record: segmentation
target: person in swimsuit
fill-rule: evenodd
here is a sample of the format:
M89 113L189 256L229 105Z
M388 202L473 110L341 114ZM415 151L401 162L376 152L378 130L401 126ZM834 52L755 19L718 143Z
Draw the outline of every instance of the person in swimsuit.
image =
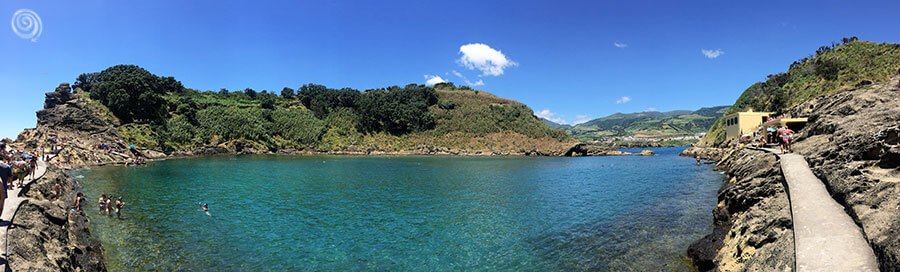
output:
M32 181L35 177L37 165L37 158L36 156L32 156L29 162L30 170L31 170L30 172L32 179Z
M82 209L82 205L84 201L84 199L83 194L79 192L76 196L73 206L72 210L81 211Z
M118 218L119 216L120 218L120 213L123 208L125 204L122 200L122 196L118 197L115 203L115 212Z
M105 193L101 195L101 196L98 200L98 206L101 212L106 209L106 195Z
M106 203L105 208L106 206L106 211L107 215L110 215L113 209L112 200L111 200L114 196L110 194L108 198L106 199Z
M210 211L209 210L208 205L208 203L205 204L201 202L199 202L200 207L206 212Z
M792 153L791 144L793 133L793 131L788 128L784 128L782 136L784 144L786 147L788 153Z

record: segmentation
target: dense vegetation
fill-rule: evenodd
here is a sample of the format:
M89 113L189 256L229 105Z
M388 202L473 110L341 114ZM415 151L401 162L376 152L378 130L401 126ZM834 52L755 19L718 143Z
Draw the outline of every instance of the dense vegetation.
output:
M335 89L309 83L296 89L285 87L278 93L245 89L241 91L199 91L187 88L171 77L159 77L135 65L118 65L99 72L79 75L75 84L75 92L91 99L95 105L108 111L107 118L119 125L118 130L125 140L143 147L171 150L184 150L197 147L236 144L261 150L290 149L311 149L323 151L348 149L393 151L424 146L454 148L485 148L489 141L472 141L472 138L487 137L494 133L512 133L527 138L563 142L571 139L562 131L551 129L538 120L527 106L466 87L457 87L450 83L442 83L434 87L412 84L402 87L395 86L361 92L350 88Z
M560 127L578 139L584 141L598 140L610 137L623 137L632 136L654 138L659 138L685 136L691 136L708 130L716 120L727 110L729 106L719 106L715 107L703 108L696 111L683 110L663 112L651 111L625 114L619 113L595 119L573 126L560 125L556 124L550 127Z
M900 44L883 43L879 44L865 41L858 41L856 37L842 39L842 43L833 43L829 46L822 46L813 54L792 63L786 72L767 76L765 81L754 84L745 90L732 107L724 113L725 115L750 109L761 111L782 112L794 106L819 96L862 87L878 82L886 81L900 69ZM717 145L725 140L724 126L720 118L712 127L703 139L704 143Z

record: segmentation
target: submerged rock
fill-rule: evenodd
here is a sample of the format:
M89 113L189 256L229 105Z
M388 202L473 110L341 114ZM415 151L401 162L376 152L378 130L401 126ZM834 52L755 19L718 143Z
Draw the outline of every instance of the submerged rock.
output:
M570 157L585 156L613 156L630 155L651 156L656 154L653 151L649 150L643 150L638 153L624 152L614 149L610 147L592 144L580 143L575 145L565 152L564 156Z

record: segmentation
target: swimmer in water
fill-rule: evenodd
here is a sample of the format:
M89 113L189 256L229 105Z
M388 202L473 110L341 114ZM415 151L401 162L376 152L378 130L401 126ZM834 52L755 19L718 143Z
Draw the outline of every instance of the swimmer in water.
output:
M208 203L205 204L201 202L199 202L199 204L204 211L207 212L209 211L208 204Z
M125 204L125 202L123 201L121 196L119 196L116 201L115 204L115 212L117 217L120 217L120 211L124 208Z

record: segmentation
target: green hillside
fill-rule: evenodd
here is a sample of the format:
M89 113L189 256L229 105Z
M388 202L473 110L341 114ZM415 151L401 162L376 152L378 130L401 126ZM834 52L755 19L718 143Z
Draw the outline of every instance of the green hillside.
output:
M900 44L859 41L855 37L842 39L842 44L834 43L830 46L820 47L814 54L792 63L786 72L768 76L766 81L754 84L745 90L729 110L725 114L747 110L780 112L813 98L838 92L862 87L878 82L886 81L900 69ZM725 140L724 126L720 118L701 141L704 144L718 145Z
M568 129L572 127L571 125L565 124L559 124L552 121L544 118L540 118L541 120L551 128L556 129Z
M564 127L569 133L578 139L584 141L598 140L611 137L625 137L629 136L655 138L672 137L694 135L705 131L724 113L728 106L716 106L718 107L702 108L696 111L681 110L665 112L652 111L626 114L618 113L608 116L591 120L573 127Z
M204 147L237 145L262 150L290 149L324 151L396 151L416 149L506 150L528 148L538 150L561 149L575 141L563 131L552 129L535 116L530 108L523 104L466 87L457 87L450 83L439 84L434 87L414 84L361 91L347 88L335 89L307 83L296 90L286 87L277 93L264 90L245 89L241 91L200 91L186 88L172 77L159 77L135 65L118 65L100 72L79 75L74 85L76 94L90 99L94 105L106 112L107 119L117 125L120 134L126 141L148 148L175 151Z

